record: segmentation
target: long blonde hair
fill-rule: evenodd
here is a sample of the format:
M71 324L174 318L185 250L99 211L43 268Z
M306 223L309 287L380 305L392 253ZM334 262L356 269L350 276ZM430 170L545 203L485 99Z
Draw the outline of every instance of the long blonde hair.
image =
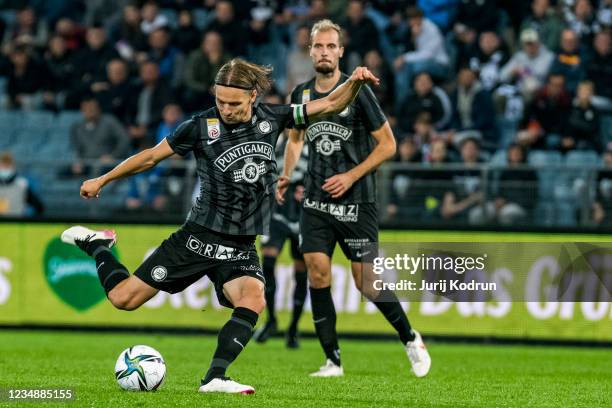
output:
M272 82L270 75L272 71L272 67L258 65L239 58L234 58L222 66L219 70L215 78L215 84L218 85L238 88L246 90L256 90L259 95L262 95L271 88Z

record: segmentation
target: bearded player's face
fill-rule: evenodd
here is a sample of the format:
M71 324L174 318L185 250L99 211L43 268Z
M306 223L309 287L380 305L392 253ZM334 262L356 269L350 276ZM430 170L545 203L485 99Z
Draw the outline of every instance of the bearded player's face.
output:
M334 30L328 30L324 31L317 31L312 38L312 43L310 49L310 55L313 61L315 70L316 72L324 74L331 74L338 68L339 60L343 56L344 48L340 45L339 34Z
M236 124L248 121L251 111L251 106L254 102L256 98L256 91L249 91L237 88L217 85L215 87L216 104L222 120L228 124Z

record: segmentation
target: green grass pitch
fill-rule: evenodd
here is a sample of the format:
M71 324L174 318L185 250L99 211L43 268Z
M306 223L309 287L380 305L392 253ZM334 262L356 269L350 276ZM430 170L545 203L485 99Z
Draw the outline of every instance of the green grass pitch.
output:
M196 392L199 382L211 358L216 342L213 336L187 336L140 334L33 332L0 330L0 388L73 388L77 399L68 403L55 403L44 406L147 407L192 407L201 406L224 407L362 407L579 407L612 406L610 370L612 359L609 350L565 347L476 345L429 343L433 363L429 376L418 380L409 373L409 364L399 342L341 341L345 374L344 378L314 379L306 376L324 361L317 341L310 339L303 340L300 350L286 350L280 338L263 345L251 343L227 373L236 379L254 386L258 392L254 395L203 395ZM167 379L159 391L150 393L126 392L119 389L113 377L114 360L124 348L136 344L147 344L159 350L167 361ZM1 406L42 406L38 403L20 404L0 401Z

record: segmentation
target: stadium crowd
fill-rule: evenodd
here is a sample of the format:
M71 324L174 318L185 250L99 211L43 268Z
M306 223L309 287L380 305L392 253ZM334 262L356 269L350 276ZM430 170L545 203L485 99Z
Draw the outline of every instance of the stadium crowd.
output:
M612 222L612 33L612 0L403 0L391 1L331 0L165 0L153 1L13 0L0 2L0 78L4 78L0 98L3 110L64 112L78 110L83 114L66 135L77 159L62 175L83 175L89 171L88 160L96 159L109 163L159 141L190 114L214 105L211 89L217 69L236 55L274 68L275 87L268 97L281 101L298 84L313 77L309 48L310 25L321 18L331 18L343 27L345 52L341 62L344 73L363 64L381 78L381 85L373 89L393 127L399 145L396 161L410 166L394 166L389 176L389 196L384 210L387 218L511 224L538 218L538 199L550 189L561 200L572 200L558 195L558 185L565 183L574 189L574 200L584 194L574 177L559 178L560 171L539 172L538 165L596 166L590 177L588 215L579 215L576 206L544 213L551 217L563 217L569 226L580 218L593 224ZM148 207L161 211L167 207L166 186L159 183L167 168L135 178L125 205L130 209ZM488 177L496 182L483 183L482 164L499 165ZM5 182L0 172L0 195Z

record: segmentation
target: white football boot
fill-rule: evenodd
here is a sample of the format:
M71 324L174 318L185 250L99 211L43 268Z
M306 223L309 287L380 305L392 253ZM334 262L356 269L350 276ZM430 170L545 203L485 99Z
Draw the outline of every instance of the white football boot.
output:
M105 230L97 231L81 226L74 226L62 232L61 237L62 242L72 245L78 246L78 247L90 255L92 254L87 250L92 242L100 240L100 242L107 247L110 248L116 243L117 237L116 233L111 230Z
M343 367L337 365L328 358L325 365L321 366L319 370L310 374L311 377L339 377L344 375L343 371Z
M216 392L223 393L246 394L255 394L255 389L248 385L244 385L232 380L228 377L224 377L222 378L215 378L203 385L198 389L198 392L205 393Z
M405 348L407 355L412 367L412 371L416 377L423 377L427 375L430 369L431 363L431 359L420 334L416 331L414 331L415 339L406 343Z

